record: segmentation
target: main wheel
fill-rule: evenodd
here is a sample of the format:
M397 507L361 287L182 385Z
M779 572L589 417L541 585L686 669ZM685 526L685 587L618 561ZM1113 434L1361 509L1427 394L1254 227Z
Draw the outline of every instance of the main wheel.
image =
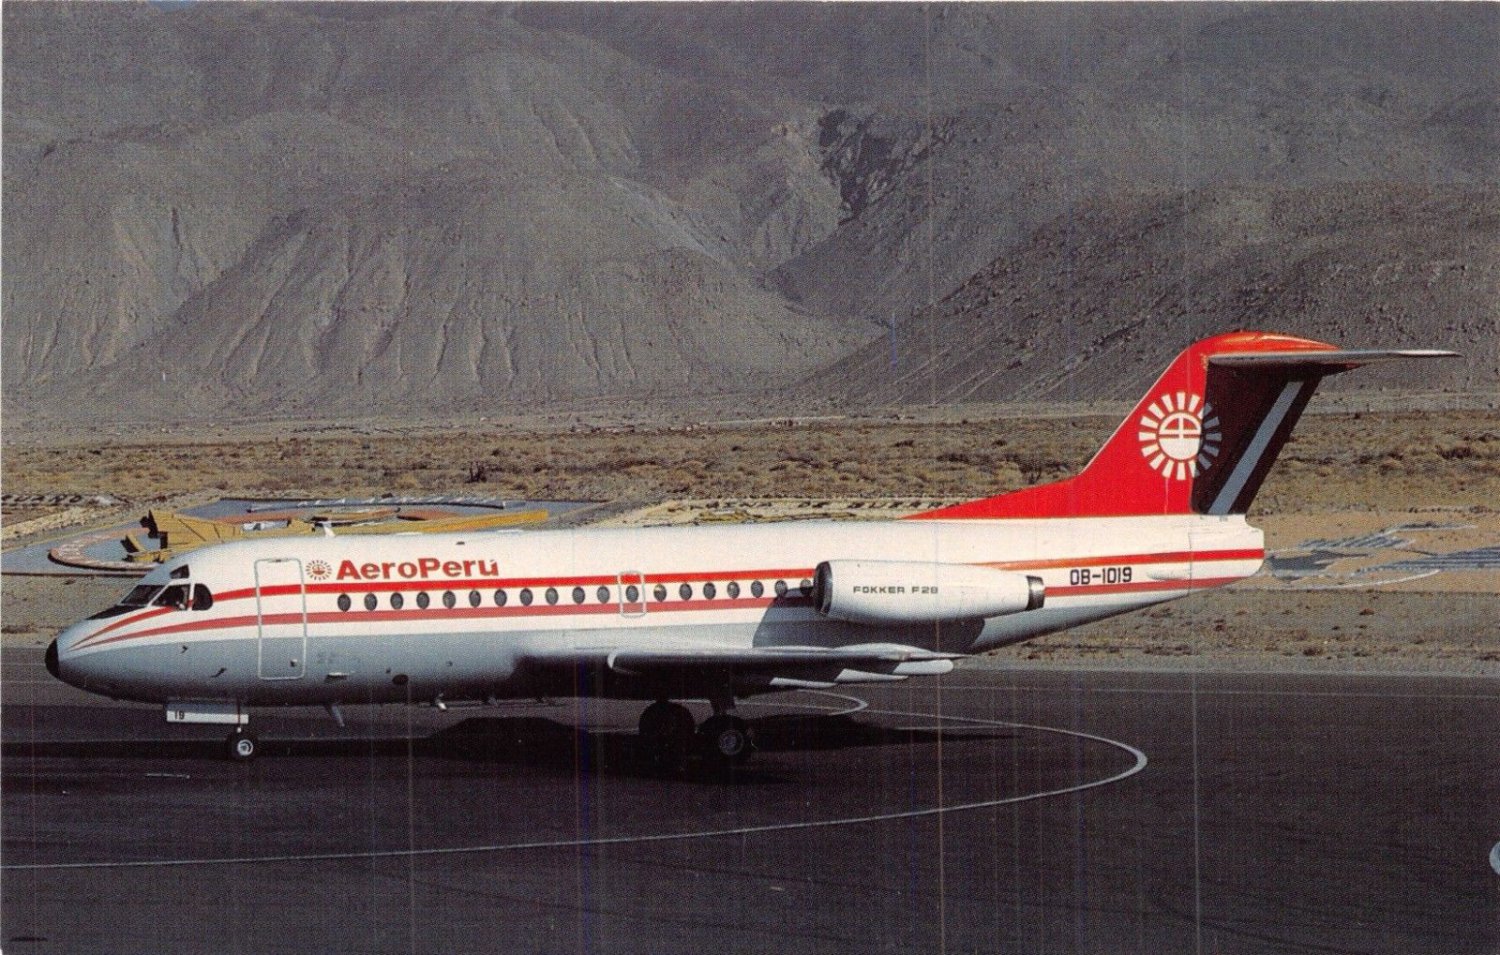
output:
M690 711L682 705L665 701L656 701L644 711L639 722L640 743L645 761L654 768L670 771L681 767L685 761L694 733L695 722Z
M718 715L706 720L698 731L705 758L709 764L725 767L744 762L754 753L755 747L753 732L745 721L737 717L726 715Z
M226 753L229 759L238 762L246 762L254 758L259 753L258 738L254 733L236 730L226 738Z

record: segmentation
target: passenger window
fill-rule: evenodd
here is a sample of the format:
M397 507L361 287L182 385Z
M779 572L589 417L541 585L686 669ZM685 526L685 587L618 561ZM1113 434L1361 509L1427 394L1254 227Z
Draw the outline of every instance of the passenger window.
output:
M687 583L682 583L679 588L679 594L682 600L689 600L692 598L693 594L692 586Z
M667 600L667 589L665 585L658 583L653 590L653 595L656 601L660 602Z
M468 600L471 607L478 608L482 602L482 596L478 590L472 590L469 594Z
M506 605L507 601L507 593L502 589L497 589L494 593L493 598L494 602L497 607L502 607Z
M338 608L342 611L348 612L352 606L352 602L350 596L347 594L340 594L337 601Z
M703 585L703 595L705 599L713 599L716 595L716 586L713 582L708 582Z
M377 608L377 598L375 594L371 593L365 595L363 602L366 609L372 611Z
M533 595L530 588L523 588L520 592L520 600L523 606L530 606L533 601Z
M572 592L573 600L575 604L582 604L586 598L586 593L583 587L576 585Z
M548 587L545 593L546 602L550 605L556 605L558 601L558 593L557 589L553 587Z
M756 598L761 598L764 593L764 584L758 580L751 583L751 595Z
M634 604L639 603L640 597L640 592L637 586L632 584L626 587L625 596L628 603ZM657 599L665 599L664 587L662 596Z
M787 583L783 580L777 580L774 586L774 590L777 597L781 598L785 596L787 592Z
M202 584L194 584L193 591L192 610L199 611L210 609L213 605L213 597L211 592L208 587Z
M597 591L597 599L601 604L609 602L610 594L609 588L605 586L600 586Z
M416 601L418 607L425 610L430 606L430 595L426 592L420 592L417 594Z
M444 607L448 609L453 609L456 605L457 600L455 592L447 591L443 595L442 600Z
M726 585L726 591L729 598L736 599L740 596L740 587L738 583L733 580Z
M404 596L399 592L393 592L390 596L390 605L392 609L401 609L404 605Z
M806 597L811 595L813 587L811 579L803 578L799 585L799 590L802 596Z

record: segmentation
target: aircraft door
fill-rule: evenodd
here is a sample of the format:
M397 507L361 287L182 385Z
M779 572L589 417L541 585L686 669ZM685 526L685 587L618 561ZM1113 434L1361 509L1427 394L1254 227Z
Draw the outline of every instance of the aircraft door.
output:
M257 631L257 665L259 678L263 680L293 680L301 678L306 666L307 646L307 605L302 563L296 558L259 559L254 564L256 593Z
M639 617L647 614L646 587L643 573L639 571L623 571L618 576L619 609L622 616L629 617Z

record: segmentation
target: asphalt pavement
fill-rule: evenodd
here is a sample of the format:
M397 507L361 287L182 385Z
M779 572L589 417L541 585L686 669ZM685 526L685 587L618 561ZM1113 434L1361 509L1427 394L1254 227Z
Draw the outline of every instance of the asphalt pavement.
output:
M1489 859L1500 838L1500 681L1442 677L1019 671L966 667L940 680L763 698L741 709L757 731L762 751L735 773L652 773L635 752L637 704L570 700L469 709L348 708L343 730L319 709L256 713L266 753L250 765L224 761L215 729L167 726L158 709L91 698L47 677L38 649L4 650L0 940L6 953L382 952L713 953L748 952L1296 952L1489 953L1500 951L1500 876Z

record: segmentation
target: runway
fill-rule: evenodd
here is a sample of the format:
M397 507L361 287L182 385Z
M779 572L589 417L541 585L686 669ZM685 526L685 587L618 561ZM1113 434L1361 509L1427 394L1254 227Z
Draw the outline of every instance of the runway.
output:
M1459 678L1006 671L965 666L949 677L831 695L793 692L745 706L763 750L732 778L651 775L634 756L635 704L577 701L437 712L428 708L350 709L342 731L320 709L256 713L267 755L247 766L219 760L217 731L167 726L155 708L96 701L46 677L38 650L6 648L3 724L3 948L9 952L1300 952L1494 953L1500 946L1500 878L1488 860L1500 836L1500 683Z

